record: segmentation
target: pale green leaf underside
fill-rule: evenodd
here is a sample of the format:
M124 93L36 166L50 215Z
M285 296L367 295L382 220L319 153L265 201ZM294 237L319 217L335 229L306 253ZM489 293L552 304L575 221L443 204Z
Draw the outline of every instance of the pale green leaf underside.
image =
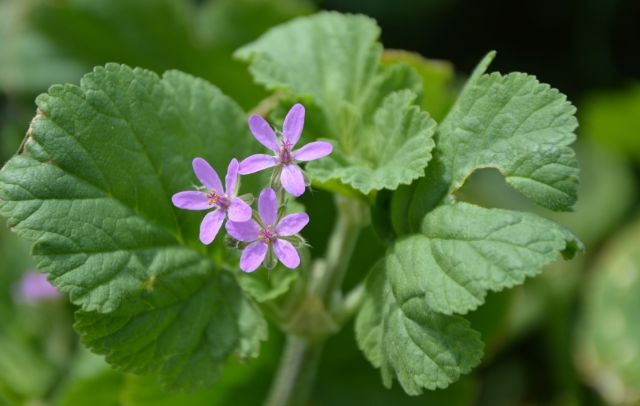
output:
M401 184L407 184L423 175L430 158L434 143L432 138L436 123L424 112L414 105L415 95L408 90L390 94L375 114L374 125L369 132L370 136L361 147L361 154L367 156L368 160L358 165L330 157L322 160L311 162L307 167L309 174L316 180L324 183L336 178L367 195L372 190L395 189Z
M573 151L568 145L574 141L577 124L575 109L559 91L537 81L535 77L520 73L512 73L504 76L497 73L483 74L494 55L490 53L477 68L449 114L438 128L438 149L441 153L452 191L457 190L475 169L494 166L504 175L508 183L538 204L554 210L570 210L577 199L578 174L577 161Z
M394 64L384 68L380 63L382 47L377 41L380 31L375 22L367 17L358 15L347 15L325 12L309 17L300 18L272 29L256 41L238 50L236 56L250 63L250 70L256 81L271 89L283 89L297 97L310 99L320 112L321 118L312 117L308 122L317 124L314 133L336 140L336 151L332 156L309 164L309 173L315 181L325 184L337 180L365 194L375 190L396 188L401 184L407 184L422 175L431 155L433 126L434 122L417 108L409 108L408 98L416 98L405 93L401 95L394 92L411 90L419 97L422 92L422 82L417 73L406 64Z
M373 270L367 283L367 290L365 302L356 320L356 336L359 346L371 363L381 370L383 381L388 388L395 377L408 395L418 395L425 389L431 390L446 387L480 363L483 351L483 345L479 333L469 327L469 323L461 317L441 314L431 311L422 302L401 300L385 276L384 262L380 262Z
M311 96L315 104L320 107L329 127L333 129L333 133L325 136L339 139L344 135L340 132L358 123L353 122L361 112L371 95L374 83L378 78L378 63L383 47L376 41L381 31L373 19L359 15L344 15L336 13L324 12L308 17L298 18L271 29L257 40L243 47L236 52L235 56L251 63L249 69L257 82L272 90L283 89L297 96Z
M582 245L573 234L555 223L532 214L495 209L487 209L465 203L458 203L451 205L443 205L430 212L424 219L420 233L398 241L386 260L389 281L400 302L414 302L435 311L447 314L465 313L482 304L488 291L497 291L522 283L525 278L539 274L545 266L558 258L562 254L570 258Z
M39 112L33 121L21 150L0 172L1 212L19 235L34 242L33 253L40 269L48 273L50 280L81 308L81 329L93 318L109 325L109 334L115 337L129 336L132 352L142 341L159 353L172 354L182 340L188 340L191 332L168 337L150 334L148 318L169 323L171 312L191 312L204 325L215 325L219 332L243 331L246 319L230 316L221 323L206 317L218 317L198 295L204 284L221 295L216 300L230 300L230 311L240 312L241 302L233 292L240 289L233 280L225 282L226 290L216 286L223 276L206 254L206 249L197 240L199 223L204 213L181 211L173 207L170 200L173 193L191 188L195 180L191 167L193 156L204 156L217 168L225 168L231 157L248 155L251 138L246 129L245 115L237 105L208 83L178 72L168 72L161 78L149 71L109 63L84 77L80 86L55 86L37 99ZM216 348L214 340L204 341L197 347L185 347L180 354L181 368L204 377L199 382L211 383L213 376L206 371L217 368L214 363L235 352L257 354L257 341L253 338L248 341L238 333L234 346ZM128 360L138 356L124 352L120 341L105 340L100 348L100 352L126 354L107 358L124 370L160 372L165 380L178 386L188 384L168 358L157 355L154 366L138 367ZM220 354L200 364L199 352ZM254 314L251 324L262 323L261 315ZM123 320L132 320L122 332L118 328ZM98 331L83 332L94 338ZM146 306L143 312L137 307L141 302ZM249 336L256 337L249 327Z
M151 292L110 314L77 311L75 327L78 331L84 344L97 353L106 355L106 360L120 370L140 374L158 374L166 385L173 388L188 389L212 384L217 380L222 363L233 353L242 358L256 356L259 341L266 339L267 331L266 321L246 299L231 275L225 271L200 278L192 289L180 291L160 280L154 288L163 292L162 300Z

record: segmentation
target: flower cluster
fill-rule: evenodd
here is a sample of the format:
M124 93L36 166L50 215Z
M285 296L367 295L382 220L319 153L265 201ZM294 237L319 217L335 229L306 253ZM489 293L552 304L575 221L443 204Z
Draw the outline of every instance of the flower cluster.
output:
M197 157L193 161L193 171L203 186L195 190L178 192L172 196L172 203L179 208L189 210L210 210L203 218L200 228L200 241L204 244L212 243L226 219L225 229L230 236L238 241L243 250L240 260L240 268L246 272L252 272L274 255L287 268L297 268L301 261L293 242L301 240L295 236L305 227L309 220L307 213L296 213L282 216L280 208L286 204L286 192L296 197L303 195L307 185L304 174L297 163L322 158L332 153L332 144L321 141L311 142L294 151L294 147L299 140L304 126L305 110L301 104L296 104L286 114L280 139L266 120L258 115L250 116L248 122L252 134L264 146L275 154L253 154L240 162L233 158L228 166L224 189L217 173L206 160ZM271 187L264 188L259 195L256 213L246 201L237 195L239 175L246 175L273 167ZM273 262L269 260L266 265L270 267ZM278 194L273 188L280 190Z

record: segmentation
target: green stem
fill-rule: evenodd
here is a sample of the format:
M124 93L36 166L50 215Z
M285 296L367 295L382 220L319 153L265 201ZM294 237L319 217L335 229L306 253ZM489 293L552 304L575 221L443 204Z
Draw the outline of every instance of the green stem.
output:
M340 287L344 278L360 232L365 223L366 211L366 206L359 201L354 199L338 195L336 199L336 203L338 214L336 223L328 244L325 259L313 268L314 273L315 285L312 290L321 297L329 309L335 306L337 298L341 295Z
M322 342L310 342L303 338L290 335L289 334L283 355L281 359L277 374L269 392L265 405L270 406L296 406L303 405L307 402L316 373L322 349Z
M331 326L335 325L334 319L348 319L360 305L362 293L357 290L345 300L341 300L341 286L360 232L365 224L366 206L360 201L348 197L336 196L337 219L327 247L325 258L316 260L311 268L311 274L306 287L305 294L300 303L321 303L322 309L313 308L302 319L303 324L312 320L323 320L315 311L328 315ZM315 377L324 339L336 329L319 326L315 335L304 338L291 333L287 335L287 344L265 405L272 406L296 406L306 404Z
M341 326L348 322L356 313L361 307L365 297L365 285L361 282L348 293L341 302L341 303L334 313L336 322Z

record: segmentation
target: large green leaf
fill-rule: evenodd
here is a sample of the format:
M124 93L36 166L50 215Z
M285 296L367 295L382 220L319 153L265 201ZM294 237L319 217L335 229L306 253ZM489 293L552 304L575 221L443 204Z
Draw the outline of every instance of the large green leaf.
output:
M189 188L195 181L189 161L196 156L206 156L222 173L232 156L242 156L249 152L250 136L245 128L244 113L229 99L207 83L177 72L167 73L162 79L148 71L112 64L85 76L80 87L69 85L51 87L50 92L37 98L39 111L31 126L21 152L8 162L0 173L1 213L9 218L9 225L24 237L35 242L33 252L40 268L50 274L51 281L85 310L107 312L116 309L124 298L142 292L145 282L158 273L177 280L207 273L211 265L197 239L197 228L202 214L180 211L171 206L170 196L175 192Z
M402 186L394 193L391 203L391 220L397 235L419 231L421 221L426 214L442 203L455 201L454 195L474 171L485 168L494 168L500 171L510 185L537 204L553 210L572 210L577 198L578 178L578 165L574 152L569 146L575 139L574 131L577 125L574 108L561 93L545 84L539 83L534 77L520 73L512 73L504 76L497 73L483 74L496 54L492 52L485 57L474 71L450 112L436 130L436 147L432 152L433 156L425 172L425 176L408 186Z
M408 93L392 94L401 90L410 90L420 96L423 88L421 79L409 65L397 63L384 67L380 63L382 47L377 41L380 31L374 21L364 16L339 14L326 12L295 20L272 29L256 41L238 50L236 56L250 63L250 70L256 81L271 90L283 90L299 98L310 99L311 105L307 112L309 133L336 140L336 148L332 158L309 165L309 172L314 180L324 183L337 180L365 194L379 189L395 189L401 184L408 184L421 175L430 158L431 138L433 121L416 107L411 107L412 99Z
M561 92L537 81L535 77L520 73L512 73L503 76L497 73L483 74L493 57L493 53L487 56L475 70L453 108L438 128L438 149L441 153L445 171L444 176L451 184L451 191L457 190L475 169L493 166L502 172L509 184L538 204L554 210L570 210L577 199L578 173L577 162L574 152L568 145L575 141L574 129L578 126L574 115L576 110Z
M557 259L560 253L570 258L582 245L573 234L555 223L532 214L495 209L487 209L465 203L437 207L423 219L421 233L401 240L395 244L386 261L389 281L399 302L419 302L431 310L447 314L464 313L482 304L488 291L496 291L522 283L525 278L539 274L544 266Z
M109 63L84 77L80 86L55 86L37 99L38 111L19 154L10 160L0 173L0 211L19 235L34 242L33 253L40 269L48 273L51 281L81 308L79 327L89 345L107 354L110 361L125 370L161 372L167 381L182 387L192 381L177 373L177 365L203 378L192 382L210 383L215 374L215 362L236 350L248 356L256 352L255 342L244 340L245 324L263 324L259 313L249 318L228 316L246 311L236 282L224 275L197 238L202 213L181 211L172 206L170 198L173 193L189 188L195 181L190 162L194 156L205 156L222 174L232 156L246 156L251 139L245 124L245 115L236 104L211 85L180 72L169 72L161 78L149 71ZM198 335L176 333L171 319L183 312L210 331L238 336L218 349L215 339L175 350ZM149 350L165 355L143 363L135 340L143 340ZM229 309L223 311L210 304L214 301L227 301ZM92 320L101 329L89 331L85 328ZM221 238L208 251L221 250ZM167 338L157 331L165 326L170 333ZM205 362L200 353L214 354ZM106 333L114 339L98 341ZM123 343L131 343L131 348L120 348ZM218 318L220 311L229 317Z
M356 321L356 337L359 345L365 355L374 366L381 369L383 383L390 388L394 377L409 395L418 395L425 389L445 388L479 363L483 352L483 344L478 333L471 328L466 320L458 316L445 315L432 311L421 301L408 300L401 298L387 278L384 262L381 261L373 270L367 282L366 299Z

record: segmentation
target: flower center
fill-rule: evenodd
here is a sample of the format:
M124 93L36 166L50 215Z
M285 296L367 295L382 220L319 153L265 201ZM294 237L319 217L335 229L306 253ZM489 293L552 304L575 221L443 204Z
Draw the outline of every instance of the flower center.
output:
M268 244L269 243L273 242L277 237L276 231L272 229L272 226L268 226L265 228L261 228L258 233L258 240L262 241Z
M284 142L282 147L280 150L279 155L279 159L280 163L284 164L288 164L292 162L291 149L292 145L288 142Z
M215 191L214 190L210 190L206 195L208 200L208 204L211 205L215 205L221 208L226 208L228 205L228 199L224 196L219 194Z

